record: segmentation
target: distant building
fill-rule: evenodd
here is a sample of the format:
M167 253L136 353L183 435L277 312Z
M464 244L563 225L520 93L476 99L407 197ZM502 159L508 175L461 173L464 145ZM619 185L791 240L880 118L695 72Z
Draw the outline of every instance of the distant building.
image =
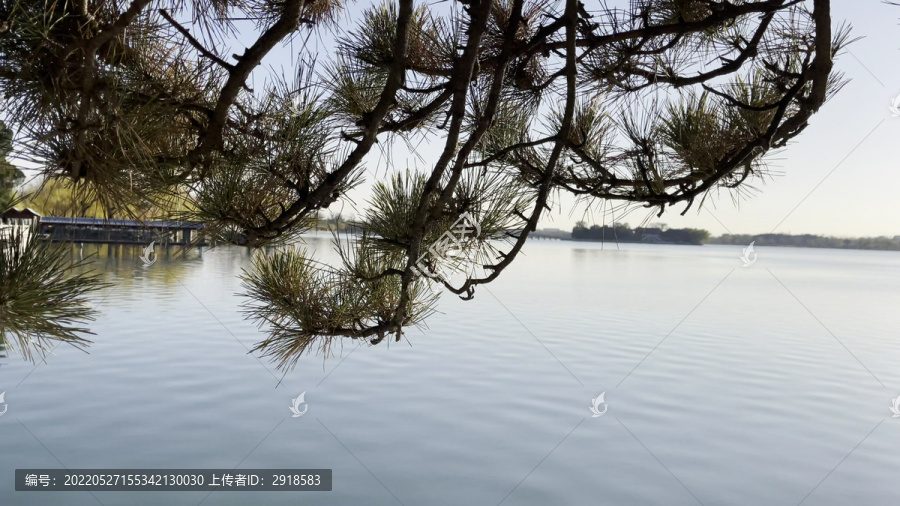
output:
M10 238L17 237L21 237L21 247L24 248L30 237L32 226L40 221L41 215L29 208L19 210L14 208L6 211L0 214L0 239L6 241Z
M663 231L659 228L642 228L644 229L639 229L640 233L640 241L643 243L659 244L664 242L662 238Z
M41 215L30 208L26 208L22 210L11 208L0 215L0 222L6 225L30 225L33 223L40 221Z

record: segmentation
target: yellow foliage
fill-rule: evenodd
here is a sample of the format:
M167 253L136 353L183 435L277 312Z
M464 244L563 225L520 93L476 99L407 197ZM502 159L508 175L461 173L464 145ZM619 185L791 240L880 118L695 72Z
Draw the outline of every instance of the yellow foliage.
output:
M76 186L70 179L44 179L44 181L26 189L23 205L31 208L43 216L104 218L115 219L132 218L145 220L160 219L172 219L189 209L189 204L184 197L170 197L162 201L131 204L117 211L111 213L103 208L93 193L81 186Z

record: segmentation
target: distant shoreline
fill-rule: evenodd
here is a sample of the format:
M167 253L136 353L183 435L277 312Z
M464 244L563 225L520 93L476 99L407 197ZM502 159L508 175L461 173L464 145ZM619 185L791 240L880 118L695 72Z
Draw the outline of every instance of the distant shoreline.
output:
M571 237L567 238L559 238L562 240L566 240L578 242L591 242L608 243L631 244L640 244L663 245L673 245L696 246L703 246L703 243L691 242L657 242L643 241L615 239L616 238L603 240L584 238L574 238Z
M541 229L531 233L529 237L537 240L551 239L586 242L630 244L651 244L700 246L704 244L746 246L752 243L758 247L787 247L821 249L888 251L900 251L900 236L869 238L842 238L826 237L809 234L798 235L784 234L725 234L715 237L710 237L708 231L695 229L632 229L626 225L614 227L577 227L572 232L556 229ZM666 240L671 237L685 238L690 240ZM582 236L576 238L576 232Z

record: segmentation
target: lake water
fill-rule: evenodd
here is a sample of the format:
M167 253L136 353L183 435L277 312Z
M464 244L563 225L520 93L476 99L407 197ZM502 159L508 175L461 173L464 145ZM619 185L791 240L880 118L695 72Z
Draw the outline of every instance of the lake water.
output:
M0 503L4 505L459 505L798 505L894 504L899 498L900 418L892 418L891 401L900 395L900 253L759 247L757 263L743 268L738 246L704 247L533 241L505 274L466 302L445 294L427 329L410 329L404 340L371 347L347 341L332 358L305 356L287 376L246 352L264 335L238 313L239 271L250 263L247 250L221 247L144 267L133 252L115 257L103 250L97 264L114 286L96 299L101 312L88 355L62 345L37 368L14 355L0 361L0 387L9 409L0 419ZM332 492L14 492L15 468L63 468L331 468L335 479ZM333 258L327 237L309 237L306 241L326 259ZM294 419L288 407L304 391L309 411ZM603 392L605 402L592 417L592 400Z

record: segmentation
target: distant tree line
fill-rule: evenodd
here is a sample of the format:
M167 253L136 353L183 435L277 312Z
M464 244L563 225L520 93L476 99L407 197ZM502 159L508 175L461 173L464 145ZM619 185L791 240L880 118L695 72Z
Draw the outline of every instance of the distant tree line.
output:
M15 189L24 181L24 173L6 160L7 156L12 152L12 141L13 135L11 130L0 120L0 213L15 205Z
M782 234L764 234L760 235L738 234L726 234L716 237L711 237L708 231L700 229L671 229L662 224L657 224L652 227L636 228L632 229L627 223L618 222L611 226L602 226L594 225L587 227L584 222L578 222L572 232L572 239L583 240L628 243L640 242L647 243L680 244L714 244L747 245L755 241L756 246L772 246L851 249L886 250L900 250L900 237L848 238L825 237L811 234L796 235Z
M845 238L825 237L807 234L801 235L775 234L749 235L745 234L725 234L721 236L712 238L708 242L712 244L748 244L753 240L757 246L780 246L822 248L863 249L882 250L900 250L900 235L892 239L887 237L867 238L855 238L849 239Z
M700 245L709 240L709 232L705 230L688 228L682 229L673 229L664 227L658 228L632 228L626 223L616 223L612 226L603 226L593 225L589 228L582 222L578 222L572 231L572 238L578 240L587 240L615 242L638 242Z

